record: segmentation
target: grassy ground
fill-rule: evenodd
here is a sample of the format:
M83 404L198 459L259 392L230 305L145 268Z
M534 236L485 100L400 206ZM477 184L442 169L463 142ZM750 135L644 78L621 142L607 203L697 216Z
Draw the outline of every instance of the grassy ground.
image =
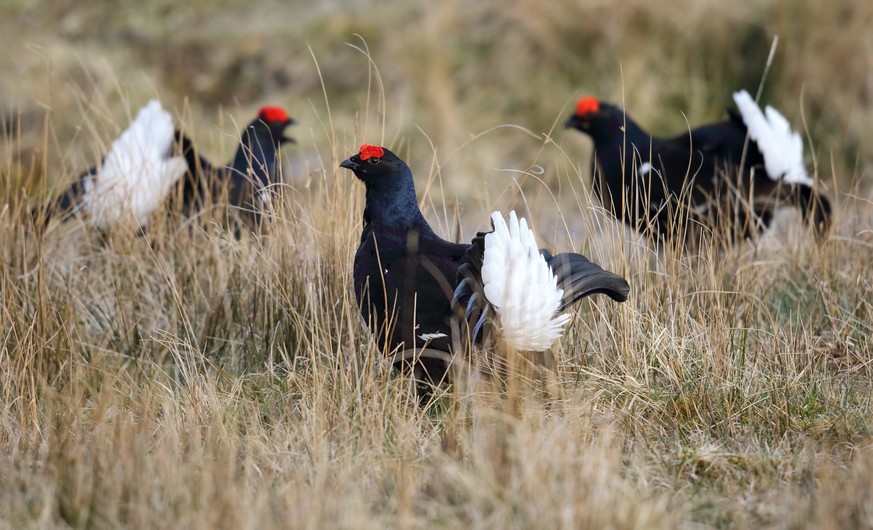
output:
M0 527L356 528L413 527L576 528L873 528L873 364L873 205L870 198L873 145L865 139L872 119L873 3L757 0L730 7L714 1L549 2L413 2L249 3L230 0L208 7L163 2L63 2L47 5L2 1L0 103L4 124L0 165L0 448ZM516 207L531 216L543 243L583 252L630 279L632 296L620 307L601 298L581 303L556 352L556 370L506 390L469 380L424 411L410 401L407 383L391 374L363 326L351 291L351 260L359 233L363 189L337 165L364 141L392 146L411 162L429 219L448 237L484 228L490 209ZM655 251L603 214L589 194L589 141L559 128L576 96L587 93L622 103L653 132L668 133L721 117L735 88L757 89L774 35L780 42L762 94L809 134L810 163L837 208L835 231L820 245L789 211L760 240L702 250L694 255ZM27 209L95 161L140 105L157 94L216 161L230 157L238 129L263 103L281 104L300 120L284 171L289 185L266 235L237 238L206 217L182 226L160 215L141 236L114 232L105 243L83 224L54 225L40 235L25 221Z

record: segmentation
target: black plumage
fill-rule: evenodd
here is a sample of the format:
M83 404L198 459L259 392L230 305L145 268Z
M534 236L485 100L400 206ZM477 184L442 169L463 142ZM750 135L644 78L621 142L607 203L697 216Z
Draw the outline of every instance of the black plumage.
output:
M477 322L488 302L480 285L486 233L479 233L472 244L452 243L441 238L433 232L418 207L412 174L407 164L388 149L364 144L359 153L342 162L341 167L349 169L366 185L366 203L363 215L363 230L354 261L354 286L361 313L382 349L405 359L404 352L425 348L436 353L423 358L414 367L420 380L440 381L445 376L446 362L462 343L480 340L479 332L487 322L482 318L475 333L461 337L458 333L467 331L467 323L478 306ZM545 258L557 274L559 284L566 287L562 308L587 295L602 291L618 301L626 300L628 286L624 279L605 271L578 254L561 254L554 257L546 253Z
M208 195L214 198L223 197L226 192L228 206L238 211L242 217L256 222L260 220L261 214L275 192L272 187L279 183L280 171L279 148L286 143L295 143L294 139L285 134L285 129L297 122L282 109L273 105L261 108L258 116L242 130L239 145L231 162L222 166L215 166L201 154L189 137L180 131L176 132L177 148L187 162L188 170L183 178L184 183L181 195L181 210L187 214L192 214L202 209Z
M658 138L646 132L619 107L588 97L579 100L575 112L564 124L590 136L595 146L592 167L593 189L606 208L618 218L639 231L668 239L681 239L695 233L694 227L704 227L746 237L769 225L775 208L782 204L794 205L800 209L804 219L813 224L820 233L826 233L830 226L831 209L828 200L807 183L786 181L782 175L768 175L761 147L753 140L747 143L748 127L739 114L730 109L728 120L699 127L670 138Z

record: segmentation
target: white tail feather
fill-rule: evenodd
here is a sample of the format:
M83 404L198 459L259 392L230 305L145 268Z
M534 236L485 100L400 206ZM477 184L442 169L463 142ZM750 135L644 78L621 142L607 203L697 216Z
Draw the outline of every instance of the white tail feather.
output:
M765 161L765 168L769 177L774 180L783 180L790 183L814 185L808 174L803 160L803 142L800 134L793 130L785 117L771 106L767 106L764 114L747 91L738 91L733 96L748 131L750 139L755 142Z
M495 230L485 236L485 250L481 273L486 297L497 311L503 339L509 348L519 351L541 351L547 349L560 337L564 326L570 319L570 314L556 314L564 291L557 287L557 279L538 250L533 233L528 227L525 219L518 220L515 211L510 211L508 227L500 212L494 212L491 217Z
M83 208L96 225L102 229L133 219L141 225L145 225L149 216L161 205L171 188L185 172L187 167L183 157L169 157L175 132L171 114L165 111L157 100L153 100L141 109L132 123L113 143L100 169L86 189Z

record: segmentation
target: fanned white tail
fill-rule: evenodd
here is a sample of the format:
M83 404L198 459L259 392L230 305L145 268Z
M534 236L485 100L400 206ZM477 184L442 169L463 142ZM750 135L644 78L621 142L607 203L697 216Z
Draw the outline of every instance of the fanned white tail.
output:
M750 139L755 142L765 161L765 168L769 177L774 180L783 180L788 183L812 186L813 182L807 173L803 158L803 142L800 134L793 130L785 117L771 106L767 106L764 114L747 91L743 90L732 95L748 130Z
M557 315L564 290L557 288L557 278L539 251L532 231L528 227L525 219L518 220L515 211L510 211L508 226L500 212L493 212L491 218L495 230L485 236L485 249L481 273L485 296L498 312L502 338L509 348L519 351L541 351L549 348L554 341L560 337L564 326L571 319L569 314Z
M97 174L84 182L83 209L98 228L105 229L132 219L141 225L145 225L149 216L161 205L171 188L185 172L187 167L183 157L169 157L175 131L171 115L165 111L157 100L153 100L141 109L132 123L113 144Z

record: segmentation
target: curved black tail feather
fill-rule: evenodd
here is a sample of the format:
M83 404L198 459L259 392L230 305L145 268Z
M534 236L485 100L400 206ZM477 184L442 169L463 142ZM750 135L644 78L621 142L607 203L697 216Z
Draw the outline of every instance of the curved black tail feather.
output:
M564 253L552 256L547 252L541 251L548 264L558 279L558 287L564 290L561 303L558 311L561 311L585 297L596 294L605 294L618 303L628 300L629 285L623 277L607 271L593 263L581 254L571 253Z

